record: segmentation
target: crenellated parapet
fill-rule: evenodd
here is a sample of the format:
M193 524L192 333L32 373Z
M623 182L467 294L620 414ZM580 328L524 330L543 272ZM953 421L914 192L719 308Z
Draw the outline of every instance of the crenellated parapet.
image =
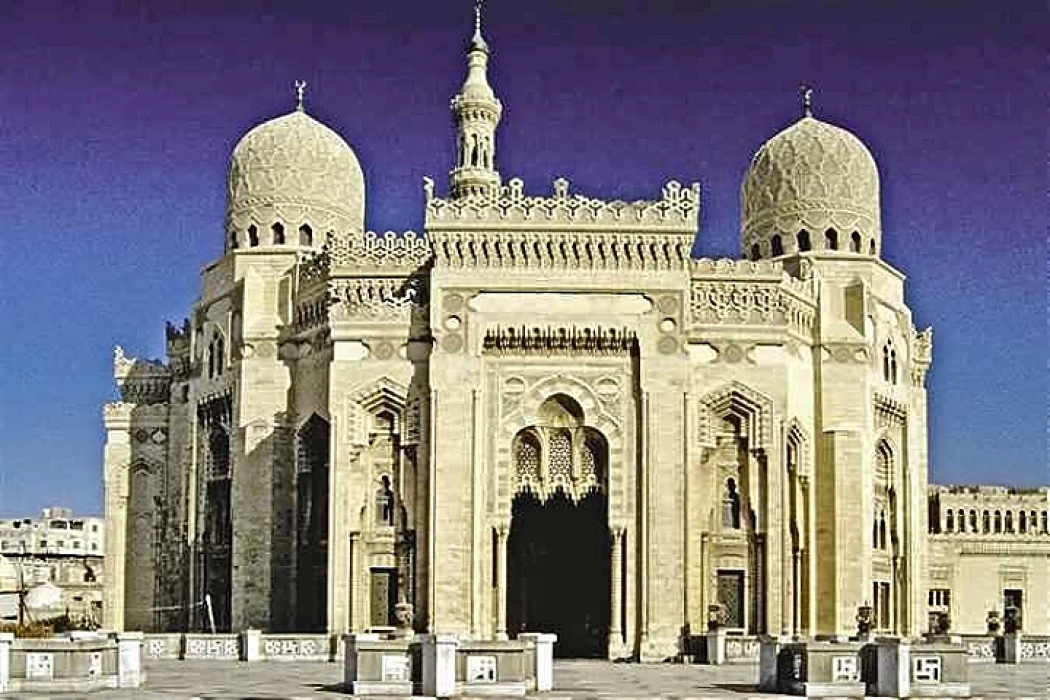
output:
M171 382L173 377L172 369L162 362L128 357L121 346L115 346L113 362L115 380L123 402L138 404L155 404L166 403L169 399Z
M525 194L523 181L516 178L489 194L453 199L435 197L433 180L424 178L426 226L428 232L495 226L502 228L518 226L530 230L552 231L561 228L571 228L576 231L598 230L603 231L696 234L700 204L700 186L696 183L686 187L675 181L665 183L660 200L626 202L618 200L610 201L569 193L569 182L561 177L553 182L553 196L530 196Z
M691 262L691 307L693 323L699 325L775 325L786 326L803 337L809 337L813 333L816 315L816 291L812 280L800 280L786 273L779 262L719 259L698 259Z
M381 234L369 231L359 238L330 238L326 244L325 249L329 257L331 269L337 273L378 274L411 274L428 263L432 253L426 237L413 231L406 231L402 235L389 230Z

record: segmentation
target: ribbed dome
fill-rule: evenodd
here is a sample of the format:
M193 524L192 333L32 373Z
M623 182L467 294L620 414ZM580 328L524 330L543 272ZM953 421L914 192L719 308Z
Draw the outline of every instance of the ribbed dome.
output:
M756 153L745 176L741 191L741 235L744 252L750 257L768 257L810 249L833 249L874 254L880 249L879 177L875 161L867 147L849 131L811 117L806 116L768 140Z
M255 126L239 141L232 153L227 183L228 203L226 222L227 248L284 243L320 246L328 230L343 233L364 231L364 181L361 167L353 151L336 132L299 110ZM314 235L299 240L297 232L304 226ZM281 226L281 236L272 233L275 225Z

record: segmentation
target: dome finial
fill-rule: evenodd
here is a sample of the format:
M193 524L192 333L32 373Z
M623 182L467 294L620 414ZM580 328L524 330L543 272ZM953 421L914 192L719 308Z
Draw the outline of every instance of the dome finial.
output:
M799 85L799 90L801 101L801 107L802 117L813 117L812 104L813 87L805 83Z
M294 83L297 104L296 105L296 111L303 112L304 110L304 98L306 89L308 85L307 81L303 80L296 80Z
M480 50L487 51L488 47L487 43L483 37L482 30L482 10L483 0L474 0L474 32L470 42L470 50Z

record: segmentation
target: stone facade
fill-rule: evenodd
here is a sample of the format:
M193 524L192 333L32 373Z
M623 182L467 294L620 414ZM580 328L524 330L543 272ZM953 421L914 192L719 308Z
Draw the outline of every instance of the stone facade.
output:
M1005 622L1008 607L1018 608L1022 634L1049 635L1050 631L1050 535L1048 531L1048 508L1050 504L1050 488L1016 489L986 486L932 486L929 491L930 513L928 602L931 620L935 614L948 613L952 630L964 634L982 634L986 632L988 611L997 611L1001 623Z
M203 270L201 296L184 325L168 327L168 358L160 363L115 356L121 401L105 406L107 536L115 563L107 595L108 625L130 629L206 629L212 616L218 629L343 633L393 625L394 602L413 603L417 630L501 639L525 631L556 631L597 655L666 658L703 632L716 605L723 623L739 633L835 634L852 632L858 605L875 602L879 630L913 635L926 629L927 446L925 377L931 361L932 333L917 329L904 299L904 275L881 259L877 166L860 140L808 113L758 150L744 183L743 260L693 259L700 203L699 186L668 182L651 202L607 201L578 194L559 178L549 194L529 194L519 179L504 181L496 166L496 130L504 108L487 81L489 48L478 26L467 50L467 80L451 103L457 151L446 197L425 180L425 234L365 232L363 175L351 148L301 109L255 128L236 146L231 160L225 254ZM540 560L574 568L559 583L536 576Z

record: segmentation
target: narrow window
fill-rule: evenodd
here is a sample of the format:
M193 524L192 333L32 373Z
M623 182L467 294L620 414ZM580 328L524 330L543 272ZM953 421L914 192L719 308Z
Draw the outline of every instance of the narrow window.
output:
M726 483L726 488L723 503L723 526L732 529L740 529L740 499L735 480L733 478L729 478Z
M954 532L954 512L948 509L946 517L946 532Z
M1048 534L1048 511L1043 511L1041 515L1041 530L1043 534Z
M251 247L255 247L259 245L258 233L257 229L255 225L250 225L247 231L249 246Z
M238 248L238 240L236 232L232 232L230 235L229 244L229 248L232 250Z
M890 353L889 376L888 381L892 384L897 384L898 373L897 360L895 349L891 349Z
M965 513L961 508L957 513L958 527L958 531L963 534L966 530L965 521Z
M989 511L985 510L982 514L982 533L986 534L990 532L991 528L991 520Z
M970 524L970 532L977 533L978 531L978 521L977 512L974 510L970 510L969 516Z
M285 245L285 233L284 226L279 222L272 225L272 239L274 245Z
M994 516L994 533L1001 533L1003 530L1002 515L1000 511L995 511Z
M874 239L872 239L869 243L869 254L874 256L876 253L876 248Z
M774 235L771 240L771 255L775 257L783 255L783 245L782 240L780 235Z
M825 244L827 249L832 250L838 250L838 243L837 232L833 228L829 228L825 233Z
M1020 534L1027 534L1027 519L1025 511L1020 511L1018 521L1018 529Z
M851 234L851 252L860 253L861 251L861 238L859 232L855 231Z
M798 250L801 252L805 252L811 249L810 233L805 230L801 230L797 235Z
M299 242L301 246L313 246L313 236L311 227L307 224L303 224L299 229Z
M215 339L215 348L216 376L220 376L223 374L225 362L224 357L225 351L223 338L220 336Z
M1012 511L1006 511L1004 518L1004 528L1006 533L1014 533L1013 520L1013 515Z
M376 492L376 524L379 526L394 526L394 496L391 488L389 476L384 475L381 479L381 486Z
M756 243L751 246L750 253L750 257L752 261L756 261L760 259L760 245Z

